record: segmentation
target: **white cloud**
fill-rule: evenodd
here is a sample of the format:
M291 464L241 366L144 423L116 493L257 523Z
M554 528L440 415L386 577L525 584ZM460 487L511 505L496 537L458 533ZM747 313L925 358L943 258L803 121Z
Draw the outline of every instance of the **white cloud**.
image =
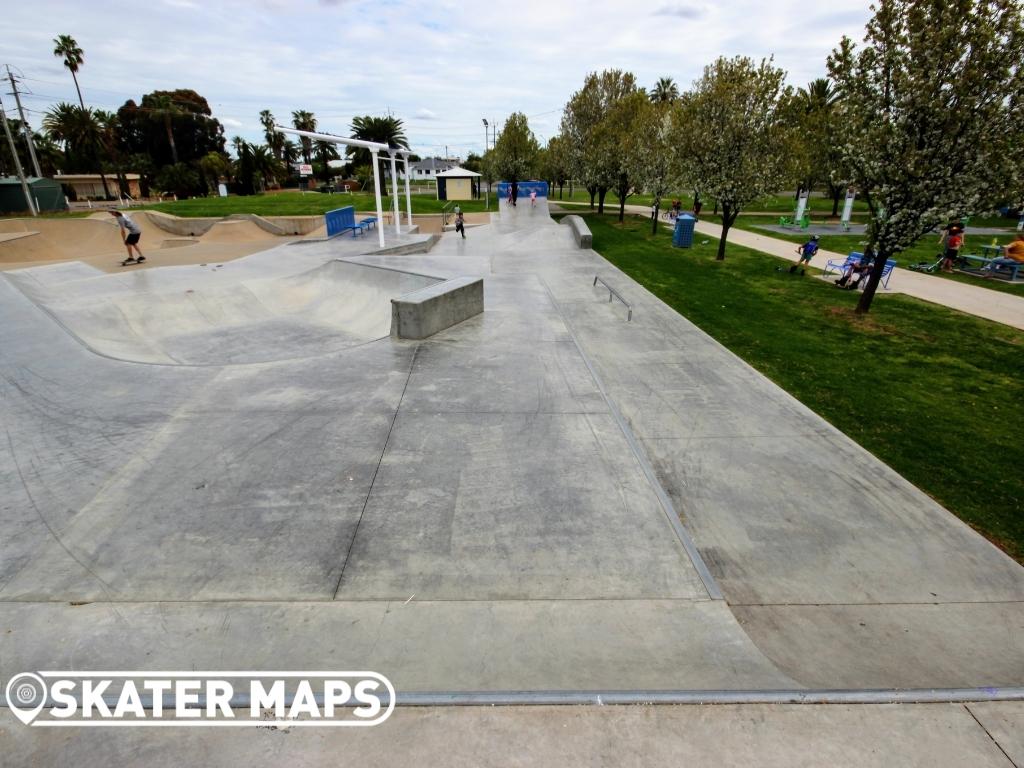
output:
M290 123L292 110L312 110L324 131L346 133L354 116L392 114L405 120L407 136L418 154L480 152L484 142L482 117L500 125L513 110L525 112L537 132L549 139L557 131L561 108L589 72L615 67L633 71L642 85L650 86L660 77L672 77L684 89L719 55L745 54L757 59L774 53L777 64L788 71L790 84L800 85L825 74L825 58L844 33L859 40L870 13L864 0L835 0L809 14L798 0L734 0L725 8L703 0L662 0L645 9L612 0L563 1L537 0L466 5L449 0L220 0L215 3L175 0L139 5L126 15L114 0L93 0L88 4L40 0L5 7L5 58L33 79L30 119L38 126L41 113L58 101L78 101L71 78L52 53L52 38L61 32L73 35L86 54L78 77L87 103L108 110L155 90L192 88L207 99L216 118L248 140L263 141L258 112L270 108L279 122ZM38 18L59 18L59 28L40 32ZM110 37L110 17L118 18L118 35Z

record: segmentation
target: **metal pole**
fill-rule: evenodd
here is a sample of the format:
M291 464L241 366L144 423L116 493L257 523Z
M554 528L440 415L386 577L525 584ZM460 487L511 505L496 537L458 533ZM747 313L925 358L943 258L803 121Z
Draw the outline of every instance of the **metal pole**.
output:
M410 191L410 182L409 178L410 174L410 166L408 156L407 154L402 157L405 164L405 185L407 208L407 223L410 228L412 227L411 194Z
M392 186L392 192L393 208L395 220L394 223L396 236L401 234L400 225L399 193L397 187L398 183L396 161L396 155L394 151L390 151Z
M377 219L377 228L379 239L379 247L385 248L383 214L382 201L380 189L380 174L377 150L371 150L374 178Z
M15 99L22 124L23 131L27 142L29 153L35 172L36 177L42 177L42 175L35 151L31 130L24 113L16 83L16 79L11 73L9 65L6 65L9 80L12 86L13 95Z
M38 215L32 200L31 194L18 155L16 146L13 139L2 103L2 99L0 99L0 122L2 122L9 144L18 176L20 180L23 191L24 197L30 211L34 217Z

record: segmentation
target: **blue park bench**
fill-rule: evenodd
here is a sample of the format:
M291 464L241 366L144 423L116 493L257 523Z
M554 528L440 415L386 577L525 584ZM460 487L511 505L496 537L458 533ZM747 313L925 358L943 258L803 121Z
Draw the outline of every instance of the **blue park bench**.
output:
M823 276L827 276L834 270L839 274L844 274L845 272L858 264L863 255L861 252L851 252L844 261L834 260L827 261ZM885 290L888 290L888 283L892 272L897 264L896 260L890 259L886 261L880 282Z
M364 232L370 226L365 219L357 223L354 217L354 206L347 206L342 208L329 211L325 213L325 217L328 239L351 229L353 237ZM374 224L377 219L373 218Z

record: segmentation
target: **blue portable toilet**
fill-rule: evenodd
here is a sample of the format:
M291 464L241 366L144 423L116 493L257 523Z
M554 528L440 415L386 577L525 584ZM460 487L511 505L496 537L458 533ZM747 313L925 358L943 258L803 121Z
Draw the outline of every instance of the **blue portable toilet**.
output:
M687 248L692 247L696 220L694 216L685 213L676 218L672 244L675 247Z

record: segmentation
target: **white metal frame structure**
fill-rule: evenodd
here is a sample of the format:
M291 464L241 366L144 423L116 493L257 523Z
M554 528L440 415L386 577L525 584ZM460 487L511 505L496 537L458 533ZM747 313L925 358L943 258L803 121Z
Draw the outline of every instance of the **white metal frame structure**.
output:
M408 151L390 148L387 144L294 129L281 126L274 126L274 130L278 132L308 138L312 140L365 148L371 150L374 178L376 209L378 224L377 229L380 248L385 246L384 236L382 200L380 190L380 174L378 160L380 151L387 152L391 159L391 172L394 189L393 200L395 232L397 236L401 234L398 195L398 183L396 171L396 156L401 155L408 172ZM412 222L410 188L407 171L406 176L406 189L408 224L411 228Z

